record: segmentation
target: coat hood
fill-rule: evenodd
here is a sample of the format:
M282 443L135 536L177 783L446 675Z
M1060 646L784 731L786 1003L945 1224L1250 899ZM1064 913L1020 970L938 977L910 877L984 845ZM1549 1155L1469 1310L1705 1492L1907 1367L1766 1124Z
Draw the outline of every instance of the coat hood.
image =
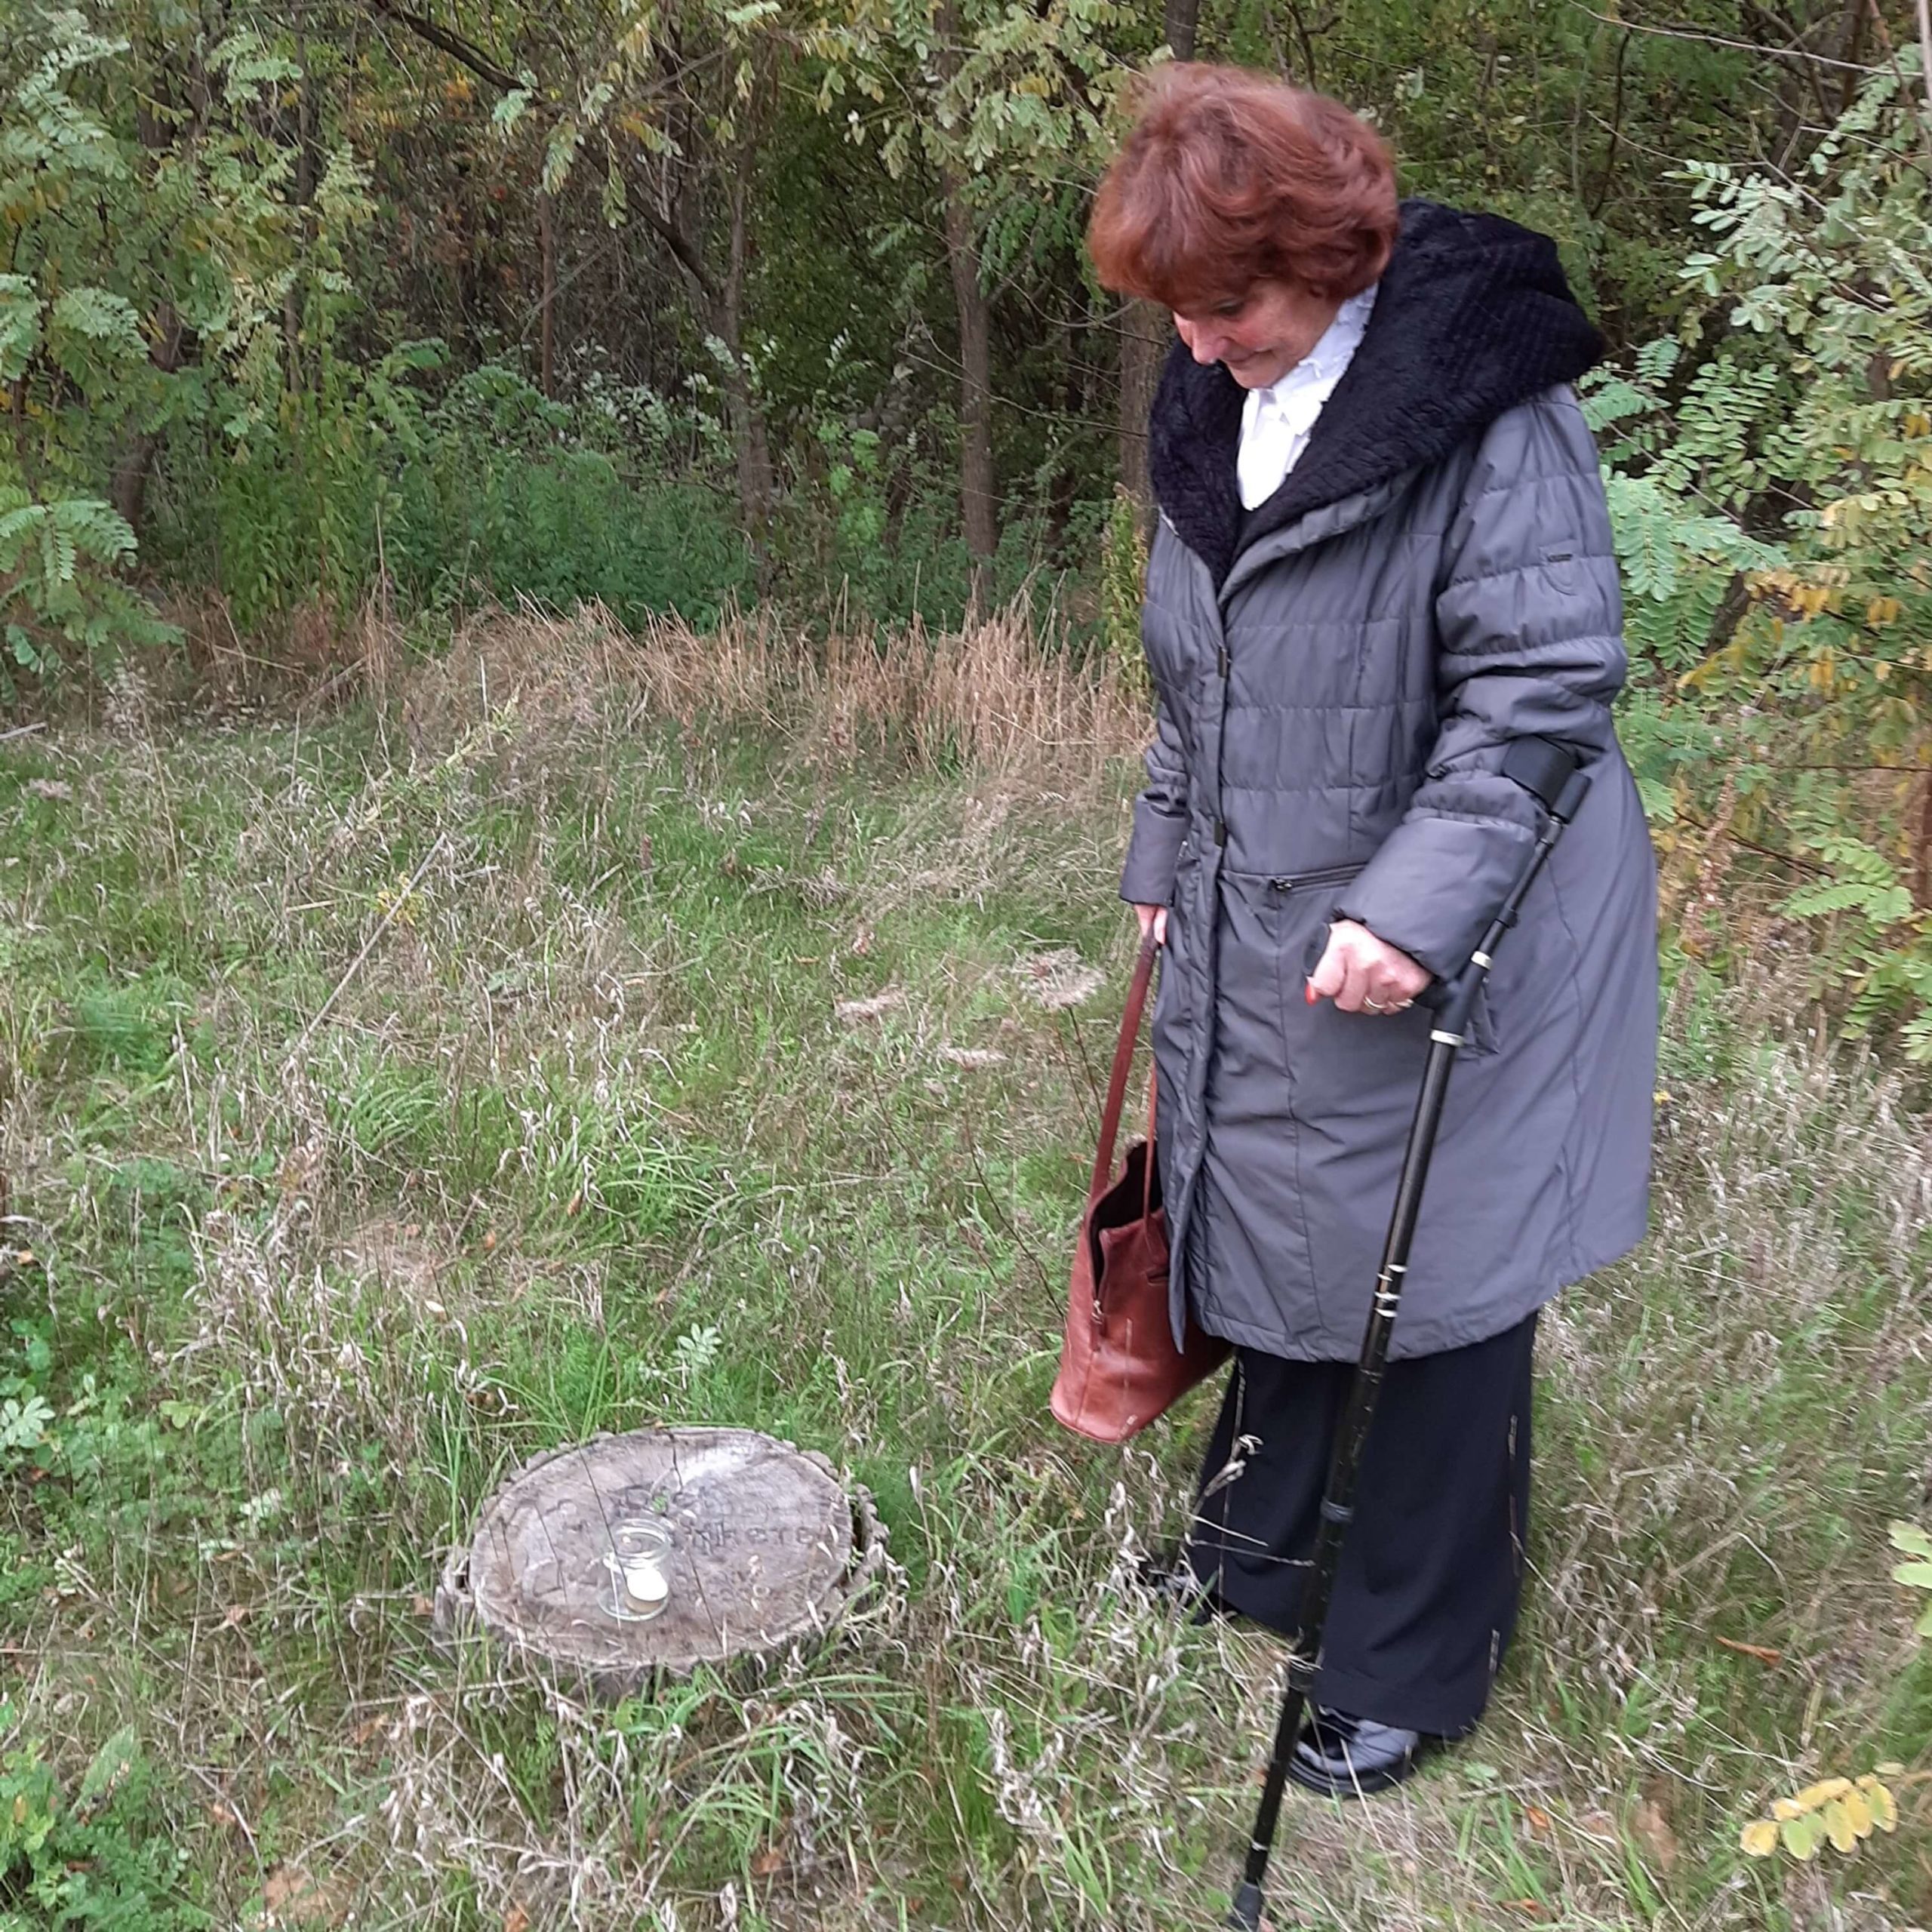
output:
M1176 530L1222 583L1245 544L1302 516L1439 459L1511 408L1543 390L1576 380L1600 358L1603 340L1571 296L1552 241L1499 216L1462 213L1424 200L1402 203L1399 234L1361 346L1317 420L1309 446L1275 495L1246 514L1239 498L1235 463L1244 392L1219 363L1204 368L1177 341L1159 383L1150 423L1149 469L1158 500Z

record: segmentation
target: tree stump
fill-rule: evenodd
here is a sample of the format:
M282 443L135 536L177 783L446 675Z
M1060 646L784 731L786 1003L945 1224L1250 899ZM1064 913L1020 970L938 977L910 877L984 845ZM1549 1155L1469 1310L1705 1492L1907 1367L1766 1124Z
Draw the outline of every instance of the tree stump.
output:
M469 1547L452 1554L437 1591L436 1625L448 1636L481 1630L515 1650L586 1681L597 1694L617 1698L647 1688L657 1675L820 1642L884 1568L884 1533L863 1488L848 1497L826 1459L750 1430L682 1427L602 1435L534 1457L484 1504Z

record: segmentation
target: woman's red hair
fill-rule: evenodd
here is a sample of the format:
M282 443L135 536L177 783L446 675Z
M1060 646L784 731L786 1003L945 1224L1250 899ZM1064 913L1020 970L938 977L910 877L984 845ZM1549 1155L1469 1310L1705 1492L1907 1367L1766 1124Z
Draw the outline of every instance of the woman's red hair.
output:
M1186 313L1241 296L1259 279L1287 280L1343 300L1371 285L1386 268L1398 226L1393 163L1387 144L1374 129L1337 101L1238 66L1174 63L1149 75L1136 124L1100 186L1088 231L1089 249L1103 285Z

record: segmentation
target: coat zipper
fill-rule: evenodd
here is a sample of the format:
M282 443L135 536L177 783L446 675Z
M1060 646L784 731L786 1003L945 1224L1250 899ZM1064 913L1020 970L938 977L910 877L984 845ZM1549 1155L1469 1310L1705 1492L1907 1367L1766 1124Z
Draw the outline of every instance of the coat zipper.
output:
M1268 881L1269 891L1284 894L1312 887L1340 884L1355 877L1364 869L1366 861L1348 865L1332 866L1291 877L1285 876L1272 878Z

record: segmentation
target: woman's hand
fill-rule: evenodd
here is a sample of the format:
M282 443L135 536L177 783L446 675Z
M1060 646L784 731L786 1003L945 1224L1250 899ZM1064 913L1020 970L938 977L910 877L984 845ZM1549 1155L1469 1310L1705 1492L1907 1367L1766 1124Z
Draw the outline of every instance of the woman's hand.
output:
M1167 907L1145 904L1136 904L1134 909L1137 916L1141 937L1144 940L1151 931L1156 946L1164 946L1168 915Z
M1404 1010L1429 983L1432 975L1407 955L1385 943L1361 924L1343 919L1332 925L1327 945L1315 970L1307 982L1306 1000L1312 1005L1321 997L1332 997L1338 1010L1348 1012L1388 1013Z

